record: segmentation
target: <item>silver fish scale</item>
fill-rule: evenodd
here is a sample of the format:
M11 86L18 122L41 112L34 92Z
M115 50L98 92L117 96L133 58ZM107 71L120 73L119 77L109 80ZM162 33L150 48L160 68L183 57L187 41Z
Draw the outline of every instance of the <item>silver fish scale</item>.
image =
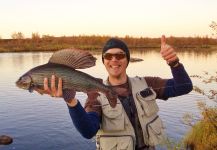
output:
M91 76L87 74L80 71L69 68L69 67L57 65L58 66L52 65L54 66L50 66L46 64L35 68L34 69L29 71L29 75L30 75L35 85L43 86L44 77L45 78L47 77L49 81L49 86L50 84L51 76L54 75L57 77L56 80L56 85L58 82L58 78L61 77L63 81L63 89L74 89L77 91L86 92L94 90L95 91L100 91L104 93L104 92L112 90L109 87L99 82L98 80Z

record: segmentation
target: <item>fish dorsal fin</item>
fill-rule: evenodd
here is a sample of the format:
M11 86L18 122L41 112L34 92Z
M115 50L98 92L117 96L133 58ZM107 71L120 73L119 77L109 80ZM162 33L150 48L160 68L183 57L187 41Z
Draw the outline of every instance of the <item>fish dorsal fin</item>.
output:
M49 63L52 63L65 65L72 68L77 69L81 69L88 68L94 66L95 66L96 59L93 55L86 51L75 49L69 48L71 49L65 49L57 51L52 55L49 61Z

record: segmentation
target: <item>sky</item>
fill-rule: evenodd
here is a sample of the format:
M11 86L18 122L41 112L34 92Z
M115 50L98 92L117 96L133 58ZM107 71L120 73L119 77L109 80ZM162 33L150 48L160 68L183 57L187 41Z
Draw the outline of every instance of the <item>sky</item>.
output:
M0 38L11 38L12 33L17 32L22 32L25 37L31 37L32 33L39 33L39 35L67 36L78 35L99 35L118 36L122 37L128 35L134 37L160 37L163 33L167 36L185 37L206 36L211 36L213 32L209 26L213 20L217 23L217 0L0 0Z

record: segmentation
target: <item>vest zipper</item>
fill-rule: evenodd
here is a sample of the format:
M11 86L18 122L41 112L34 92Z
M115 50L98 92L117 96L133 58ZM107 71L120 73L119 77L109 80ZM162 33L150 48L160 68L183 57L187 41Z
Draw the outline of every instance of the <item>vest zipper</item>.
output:
M153 120L146 124L146 130L148 137L149 140L150 134L149 133L148 126L152 123L157 119L159 118L158 114Z

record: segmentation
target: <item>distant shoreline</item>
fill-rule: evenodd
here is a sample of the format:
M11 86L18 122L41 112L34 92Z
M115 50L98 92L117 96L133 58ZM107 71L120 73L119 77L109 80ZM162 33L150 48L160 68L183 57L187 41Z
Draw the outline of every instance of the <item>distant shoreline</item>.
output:
M38 36L26 39L21 37L16 39L0 39L0 53L7 52L51 52L67 48L76 48L91 51L101 51L105 42L112 37L106 36L83 36L61 37L55 37L51 36L41 37ZM167 43L174 46L179 50L185 50L196 51L200 49L207 50L217 50L217 40L212 38L204 37L167 37ZM144 37L138 38L130 37L126 36L126 37L120 39L126 42L129 48L130 49L134 50L134 49L138 50L155 49L160 49L160 38L147 38L149 37L143 38Z
M88 47L90 48L86 47L84 48L76 47L63 47L58 49L54 48L56 49L51 48L49 49L50 48L44 49L36 49L32 50L31 48L31 50L19 48L20 49L13 49L13 48L9 50L5 49L1 49L1 46L0 48L0 53L8 53L12 52L10 53L17 52L53 52L61 49L70 48L75 48L84 50L93 51L93 52L96 51L101 51L102 49L102 47L98 48L94 47ZM181 50L188 51L194 51L203 50L208 51L213 50L217 50L217 45L210 45L212 46L207 45L205 46L183 46L177 47L176 45L176 49L178 49L178 51L183 51ZM141 47L129 47L130 50L155 50L160 49L160 46L145 46Z
M203 52L210 51L217 51L217 45L215 46L211 45L213 46L202 47L198 46L199 47L194 46L194 47L192 46L176 47L177 51L196 51L194 52L201 51L205 51ZM6 49L2 50L0 48L0 53L11 53L28 52L54 52L58 50L64 49L66 48L62 48L58 49L48 49L44 50L42 49L28 50L24 49L14 50L4 50ZM159 50L160 48L160 46L156 47L129 47L130 50ZM102 50L102 48L89 48L91 49L86 48L81 50L87 50L91 52L97 52ZM73 47L69 47L67 48L71 48ZM80 49L82 48L78 48L76 49Z

